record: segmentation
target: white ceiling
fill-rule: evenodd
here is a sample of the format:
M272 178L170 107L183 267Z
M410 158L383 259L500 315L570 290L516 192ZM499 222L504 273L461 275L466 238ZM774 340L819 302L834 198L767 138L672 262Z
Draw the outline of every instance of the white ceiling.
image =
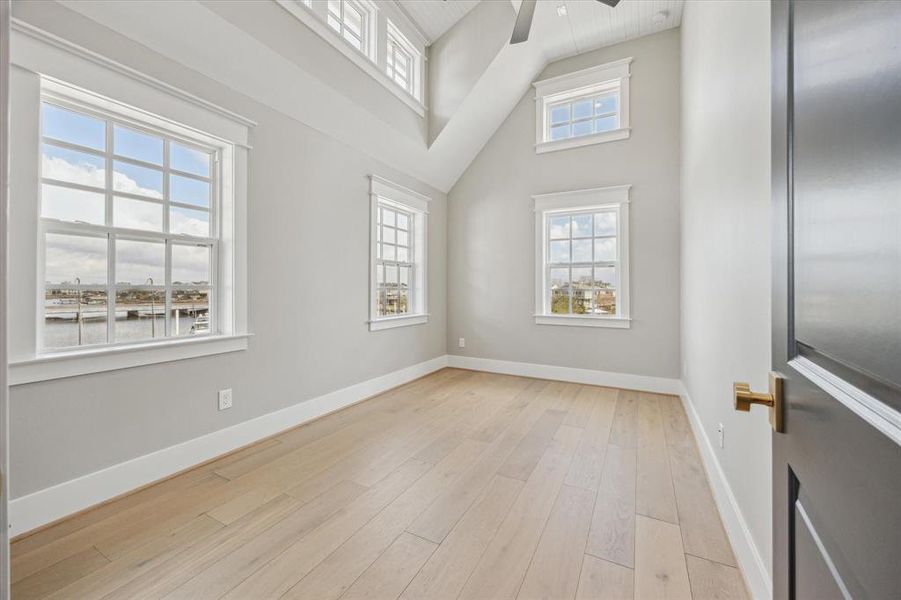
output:
M452 185L520 100L548 64L564 58L678 26L681 22L683 0L622 0L617 7L611 8L593 0L539 0L536 7L529 41L514 45L504 43L496 56L457 108L428 150L428 159ZM508 39L512 28L512 14L509 27L495 33ZM558 17L556 9L559 4L566 4L568 14ZM654 15L664 10L667 14L655 22ZM518 10L521 0L512 0L513 7ZM465 21L457 27L476 26ZM492 32L479 31L481 36Z
M681 22L683 0L622 0L618 6L612 9L594 0L539 0L536 12L536 29L538 20L549 20L554 32L542 41L553 57L567 56L678 26ZM430 43L435 41L478 4L480 0L395 0L427 37ZM568 15L561 17L556 16L556 7L560 5L566 5ZM654 16L662 12L667 13L658 21L654 21ZM517 9L520 0L513 0L513 4Z
M549 61L599 48L679 26L681 23L683 0L622 0L614 9L594 0L539 0L536 10L533 29L530 40L541 44ZM556 14L556 7L566 5L566 16L561 17Z
M409 16L413 19L427 37L430 43L436 40L478 4L480 0L395 0Z
M509 46L514 16L511 8L508 22L497 25L497 31L483 31L483 23L455 22L472 28L476 34L502 37L499 51L468 90L461 90L463 99L435 140L428 145L420 123L373 111L370 105L331 86L329 81L258 38L258 31L241 26L249 19L283 19L277 4L245 0L159 2L155 0L112 2L105 0L59 0L63 5L165 56L370 155L378 157L393 168L447 192L549 63L569 56L680 25L682 0L623 0L614 10L593 0L539 0L529 41ZM396 0L409 7L468 14L460 4L478 6L478 2L419 0ZM662 9L670 12L661 22L655 23L652 16ZM555 7L565 2L568 14L559 18ZM515 10L521 0L484 0L488 2L509 2ZM442 30L436 20L432 33Z

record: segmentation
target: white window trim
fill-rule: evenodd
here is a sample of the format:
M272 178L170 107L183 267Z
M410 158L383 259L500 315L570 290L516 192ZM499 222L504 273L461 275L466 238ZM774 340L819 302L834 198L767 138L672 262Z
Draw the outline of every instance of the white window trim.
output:
M378 47L381 40L381 33L386 29L382 24L386 19L382 13L391 8L390 4L382 7L386 10L379 10L373 20L376 25L376 31L371 38L376 46L370 55L365 55L344 40L327 24L325 0L273 0L279 5L325 40L352 62L378 82L418 115L424 118L427 110L424 101L424 77L420 75L417 85L417 94L411 94L397 84L387 75L385 53L380 51ZM415 39L424 50L416 52L420 55L419 68L421 74L427 72L425 65L427 58L425 50L428 41L411 28L406 28L403 33L407 39Z
M618 328L627 329L631 326L629 273L629 227L630 185L623 185L546 194L533 196L535 237L535 324L550 325ZM553 214L586 210L615 208L618 212L617 227L617 250L619 261L616 286L618 314L614 316L574 315L554 315L549 312L549 297L547 293L547 259L546 226L547 218Z
M543 153L626 139L631 136L629 89L631 57L624 59L559 76L534 82L536 109L536 153ZM547 107L551 104L565 99L591 95L601 91L606 87L618 87L620 95L619 118L619 128L605 132L553 141L547 140Z
M210 279L205 286L181 286L157 282L154 287L165 294L181 289L208 289L210 314L212 318L210 335L215 336L231 331L231 324L223 322L219 313L220 277L218 262L221 251L220 218L223 205L230 209L233 200L222 192L221 180L232 176L233 152L229 145L205 135L199 135L174 125L161 126L158 118L146 117L129 108L51 80L42 82L41 104L46 103L106 122L107 146L102 156L110 164L116 160L124 160L129 164L141 164L114 156L112 146L113 124L126 126L153 135L160 135L170 140L204 147L212 150L209 181L211 188L210 204L208 208L210 230L206 236L187 235L168 232L147 231L114 226L112 222L113 197L119 195L161 205L164 223L168 222L170 207L194 208L187 204L176 203L169 198L157 200L131 196L108 187L105 192L108 202L106 208L107 224L89 224L56 220L41 217L39 221L37 275L38 288L37 299L36 345L38 357L83 352L89 347L44 348L45 300L44 254L47 234L80 235L91 237L114 234L116 240L141 240L164 244L167 249L174 245L199 243L210 248ZM109 316L113 316L116 292L127 289L113 278L104 285L86 286L96 288L106 288ZM156 339L127 342L110 341L89 346L93 348L120 347L153 343ZM80 185L62 181L50 181L54 187L79 190ZM111 252L107 256L108 270L112 273L115 268L115 255ZM108 337L112 339L116 323L111 317L107 321ZM160 169L178 175L168 164ZM166 270L171 269L171 260L166 259ZM140 289L145 285L135 284L129 288ZM63 144L51 142L54 147L67 147ZM65 287L54 283L53 288L61 289ZM169 337L169 333L164 330L162 338ZM42 171L42 182L47 178ZM167 316L164 327L170 322Z
M193 136L201 135L225 149L221 157L233 167L220 180L223 193L228 194L230 206L220 212L221 242L219 260L220 314L230 316L222 321L219 334L195 338L161 339L118 345L95 346L40 354L35 328L41 312L29 294L9 306L18 325L10 331L10 382L14 385L244 350L248 348L246 229L248 135L254 122L94 53L25 31L16 30L12 62L21 68L15 70L14 96L20 115L13 132L15 142L23 149L12 158L16 175L11 182L18 198L38 198L40 186L40 96L45 89L77 99L104 102L100 107L108 111L125 110L124 118L153 123L161 129L174 127ZM13 225L19 232L11 241L11 253L20 259L10 267L19 286L27 280L35 283L24 287L43 290L36 277L40 243L38 214L19 201ZM91 93L78 86L79 81L90 82Z
M143 343L126 345L91 347L84 350L61 352L43 355L33 359L18 361L10 363L10 386L154 364L246 350L251 333L230 335L215 335L182 339L166 338Z
M428 231L429 198L419 193L375 175L370 175L370 245L369 326L370 332L405 326L424 324L429 321L428 304ZM377 283L377 215L380 199L395 204L414 214L414 262L420 267L414 270L413 293L413 310L406 315L384 317L378 315Z
M339 23L341 29L336 31L326 20L326 26L343 42L355 52L362 52L370 61L377 62L378 39L377 32L378 9L374 2L367 0L336 0L340 7ZM346 26L344 19L345 8L349 3L355 11L359 12L363 21L361 45L362 49L358 48L345 38L343 31ZM326 1L326 17L329 15L328 5ZM305 3L303 3L312 8L312 4Z

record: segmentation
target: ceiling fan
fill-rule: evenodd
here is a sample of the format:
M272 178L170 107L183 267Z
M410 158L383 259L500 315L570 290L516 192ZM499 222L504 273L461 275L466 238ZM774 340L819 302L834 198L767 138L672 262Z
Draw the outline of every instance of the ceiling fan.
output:
M512 44L517 44L526 41L528 38L537 1L538 0L522 0L515 24L510 42ZM619 0L596 0L599 2L613 8L621 1Z

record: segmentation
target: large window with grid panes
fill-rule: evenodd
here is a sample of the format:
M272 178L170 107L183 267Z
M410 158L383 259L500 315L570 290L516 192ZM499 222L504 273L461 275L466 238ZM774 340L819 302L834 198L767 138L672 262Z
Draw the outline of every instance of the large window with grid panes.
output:
M102 108L47 94L41 101L40 259L38 266L42 294L38 349L47 352L184 337L205 336L217 333L217 259L219 255L218 215L220 154L218 148L151 124L109 113Z
M418 193L373 175L370 184L371 244L370 329L375 330L427 322L427 230L428 198Z
M629 328L629 210L629 186L619 186L535 196L536 290L536 323L550 325L579 325Z

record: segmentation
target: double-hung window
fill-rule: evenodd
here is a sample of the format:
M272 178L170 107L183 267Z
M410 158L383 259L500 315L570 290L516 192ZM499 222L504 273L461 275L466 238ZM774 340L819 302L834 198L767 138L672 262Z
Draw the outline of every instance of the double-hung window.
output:
M427 322L427 232L428 198L408 189L372 175L370 187L370 204L372 228L370 314L370 329L375 330Z
M372 52L372 34L375 16L374 6L366 0L328 0L326 20L329 26L350 45L370 58L374 60Z
M629 186L619 186L535 196L536 278L536 324L601 326L629 328L628 193Z
M40 256L38 267L42 284L38 348L44 352L219 334L217 263L219 253L220 148L144 122L107 112L101 108L46 94L41 104Z
M536 82L536 149L539 153L629 138L630 133L629 110L630 58L573 73Z
M417 99L421 98L419 82L422 56L393 23L388 18L387 25L386 68L388 77L409 94Z

